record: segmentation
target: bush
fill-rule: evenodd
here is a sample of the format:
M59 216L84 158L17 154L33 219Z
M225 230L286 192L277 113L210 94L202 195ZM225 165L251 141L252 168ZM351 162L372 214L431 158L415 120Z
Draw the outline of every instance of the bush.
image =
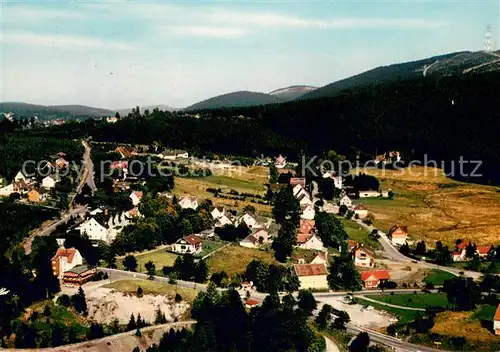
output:
M67 294L63 294L56 300L57 304L62 306L67 307L71 306L71 302L70 298Z

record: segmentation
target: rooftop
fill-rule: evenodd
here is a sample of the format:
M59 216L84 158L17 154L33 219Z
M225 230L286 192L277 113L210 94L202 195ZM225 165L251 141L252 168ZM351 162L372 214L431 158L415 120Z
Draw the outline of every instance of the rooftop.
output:
M326 267L324 264L294 264L293 266L295 272L297 276L308 276L327 275L328 273Z

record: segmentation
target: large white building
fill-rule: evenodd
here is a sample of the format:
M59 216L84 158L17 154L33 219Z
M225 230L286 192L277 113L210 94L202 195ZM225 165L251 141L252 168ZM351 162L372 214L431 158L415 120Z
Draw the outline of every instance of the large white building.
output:
M293 273L298 277L300 284L300 289L328 289L328 279L327 281L328 272L325 264L293 264Z
M76 266L83 264L83 258L78 250L74 248L67 249L65 248L59 248L54 256L51 261L52 267L53 272L55 277L61 278L66 271L70 270Z

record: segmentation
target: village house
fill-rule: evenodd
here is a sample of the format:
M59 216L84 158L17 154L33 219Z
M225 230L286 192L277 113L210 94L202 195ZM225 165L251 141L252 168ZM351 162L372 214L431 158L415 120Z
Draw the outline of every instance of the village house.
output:
M10 184L0 188L0 196L7 197L14 193L14 183L12 183Z
M79 230L81 235L86 234L90 240L95 241L102 241L107 242L108 236L108 229L97 221L95 218L91 218L80 225L75 229Z
M495 333L495 335L500 335L500 303L497 308L496 312L494 316L494 324L493 328Z
M361 274L361 279L364 287L367 288L377 288L381 282L385 282L391 279L391 276L388 270L375 270L373 271L362 271Z
M491 250L492 250L495 248L491 245L487 246L477 246L476 248L476 252L478 256L482 259L486 259Z
M178 203L182 209L191 209L196 210L198 207L198 198L193 196L186 195L181 198Z
M296 235L296 239L297 247L304 249L311 250L313 250L324 251L325 249L324 245L321 239L318 235L314 234L298 234Z
M15 182L12 184L13 188L12 187L13 193L26 194L30 189L29 185L26 182L22 180Z
M60 157L56 159L55 164L59 169L63 169L69 166L69 162L62 157Z
M216 206L211 212L213 219L217 219L225 215L225 210L224 206Z
M269 237L269 232L264 229L254 229L251 234L241 241L239 243L240 246L250 248L258 248L262 245L264 245L272 243L272 242Z
M359 197L362 198L375 198L380 196L380 192L379 191L371 190L360 190L359 193Z
M407 241L408 234L407 232L407 228L406 226L394 225L390 230L388 236L391 240L394 245L404 245Z
M229 215L229 214L225 214L216 219L214 226L217 228L223 227L226 225L233 225L235 221L232 216Z
M308 197L310 197L309 193L301 184L297 184L292 187L294 197L297 199L302 196L304 195Z
M339 205L331 203L325 203L322 208L324 212L332 214L338 214L340 209Z
M315 210L313 205L309 204L305 204L300 207L301 209L301 216L300 216L302 219L313 220L315 216Z
M366 208L361 204L358 205L353 208L356 217L356 214L358 218L361 219L365 219L368 215L368 209Z
M348 208L351 208L352 206L352 200L346 195L345 195L340 199L339 204L340 206L344 205Z
M353 250L354 249L360 245L357 241L351 240L349 239L345 242L347 242L347 253L351 253ZM339 246L339 252L342 252L342 248L343 247Z
M36 203L42 202L46 200L48 195L48 194L47 190L43 189L40 188L40 189L33 188L27 193L28 201Z
M135 207L130 210L126 212L125 213L126 217L128 217L130 219L138 218L142 217L142 215L137 207Z
M312 232L314 228L315 224L315 221L313 220L300 219L299 229L298 232L302 234L308 234Z
M46 189L50 189L54 188L56 183L60 181L59 177L58 177L54 175L49 175L42 179L42 187L44 187Z
M74 248L68 248L70 249L63 248L59 248L54 256L51 260L52 264L52 268L54 275L58 278L63 278L63 273L75 267L75 266L83 264L83 258L78 250Z
M198 237L192 234L179 239L172 245L172 251L181 254L199 254L202 250L202 240Z
M303 188L307 187L306 186L306 179L302 177L294 177L290 178L289 184L293 186L299 185Z
M300 284L300 289L328 289L328 283L327 278L328 272L325 264L293 264L293 273L298 277Z
M466 257L466 251L467 247L471 244L468 240L465 240L456 246L456 250L452 252L453 261L456 262L465 261L469 258ZM485 245L487 246L476 246L476 253L480 259L485 259L487 258L490 251L494 250L494 246L490 245Z
M27 182L29 179L22 171L18 171L14 178L14 182L21 181Z
M354 261L355 266L372 268L375 264L374 257L374 253L370 250L362 245L359 245L351 250L351 257Z
M252 309L259 306L262 302L256 299L252 298L249 298L245 300L245 308L250 309Z
M286 165L286 157L284 157L280 154L279 156L275 158L275 164L276 168L284 168Z
M327 252L325 251L319 251L314 258L309 264L323 264L327 266L328 266L329 263L328 262Z
M237 226L239 226L243 221L247 226L247 227L251 229L256 228L262 228L262 224L258 221L257 217L252 213L247 211L245 214L238 218L236 225Z
M312 205L313 203L309 195L303 194L298 197L297 198L298 201L300 206L307 205Z
M64 272L62 278L63 283L67 285L76 285L80 286L91 280L97 272L96 268L91 268L86 265L78 265Z
M143 196L143 192L141 191L133 191L129 196L131 200L134 207L138 205L140 202Z

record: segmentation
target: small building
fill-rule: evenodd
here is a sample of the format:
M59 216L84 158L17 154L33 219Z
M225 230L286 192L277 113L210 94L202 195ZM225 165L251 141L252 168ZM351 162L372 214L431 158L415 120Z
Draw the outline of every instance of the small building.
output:
M46 200L47 198L48 193L47 190L43 189L40 188L40 189L33 188L27 193L28 201L36 203L42 202Z
M315 224L315 220L301 219L300 218L300 223L298 232L302 234L310 234L314 229Z
M197 236L192 234L179 239L172 246L172 251L182 254L199 254L202 250L202 240Z
M324 251L325 249L324 245L321 239L318 235L314 234L298 234L296 237L296 242L298 247L303 249L312 250Z
M76 266L83 264L83 258L78 250L74 248L67 249L65 248L59 248L54 256L51 260L53 273L57 278L62 278L63 273L70 270Z
M216 206L211 212L212 217L215 219L217 219L225 215L225 207L223 206Z
M42 187L47 188L45 189L50 189L54 188L56 183L59 182L59 178L55 176L51 175L49 175L42 179Z
M394 225L390 230L388 236L391 240L394 245L404 245L407 241L408 234L407 232L407 228L406 226Z
M344 205L348 208L351 208L352 204L352 200L346 195L345 195L340 199L339 204L340 206Z
M129 196L131 200L134 207L138 205L140 202L143 196L143 192L141 191L133 191Z
M365 219L368 215L368 209L366 208L361 204L358 205L353 208L356 217L356 214L358 218L361 219Z
M306 184L306 179L302 177L294 177L290 178L290 185L295 186L295 185L299 185L305 188Z
M244 247L251 248L258 248L262 245L268 244L272 242L269 237L269 236L268 232L264 229L254 229L251 234L246 237L246 238L239 242L239 245Z
M360 245L351 250L351 257L353 258L355 266L363 267L367 267L371 268L374 267L375 262L374 259L374 253L370 250L362 245Z
M216 219L214 226L217 228L222 227L223 227L226 225L233 225L234 223L234 219L230 216L226 214L225 214Z
M380 196L381 195L379 191L371 190L360 190L359 193L359 198L375 198Z
M275 158L275 164L276 168L284 168L286 165L286 157L284 157L280 154L279 156Z
M15 175L14 180L15 182L22 181L27 182L28 180L28 178L22 170L21 170Z
M301 199L304 196L308 196L306 197L310 198L309 192L300 184L296 184L292 189L294 197L297 199Z
M96 268L91 268L86 265L78 265L68 270L63 273L62 280L64 284L72 284L80 286L89 281L93 278L96 273Z
M182 209L191 209L196 210L198 207L198 199L197 197L186 195L188 196L183 196L179 201L178 203Z
M476 251L479 257L483 259L485 259L489 256L487 255L495 248L491 245L487 246L478 246L476 247Z
M261 302L261 301L258 300L253 298L249 298L245 300L245 308L250 309L260 306Z
M305 204L300 207L302 212L300 217L303 219L312 220L314 219L315 215L315 210L313 205L311 204Z
M500 303L497 308L496 312L494 316L493 328L495 333L495 335L500 335Z
M328 283L327 278L328 272L325 264L293 264L293 273L298 277L300 284L300 289L328 289Z
M314 258L309 264L323 264L327 266L328 266L328 261L327 252L325 251L319 251Z
M362 271L361 274L361 279L365 288L376 288L381 282L385 282L391 279L391 276L388 270L375 270L373 271Z
M108 229L94 218L90 218L75 229L79 230L81 235L86 234L90 240L95 241L103 241L107 242L108 236Z
M257 217L251 212L247 211L246 213L239 218L238 217L237 224L235 225L239 226L243 221L246 224L249 229L258 228L262 228L262 224L258 221Z

